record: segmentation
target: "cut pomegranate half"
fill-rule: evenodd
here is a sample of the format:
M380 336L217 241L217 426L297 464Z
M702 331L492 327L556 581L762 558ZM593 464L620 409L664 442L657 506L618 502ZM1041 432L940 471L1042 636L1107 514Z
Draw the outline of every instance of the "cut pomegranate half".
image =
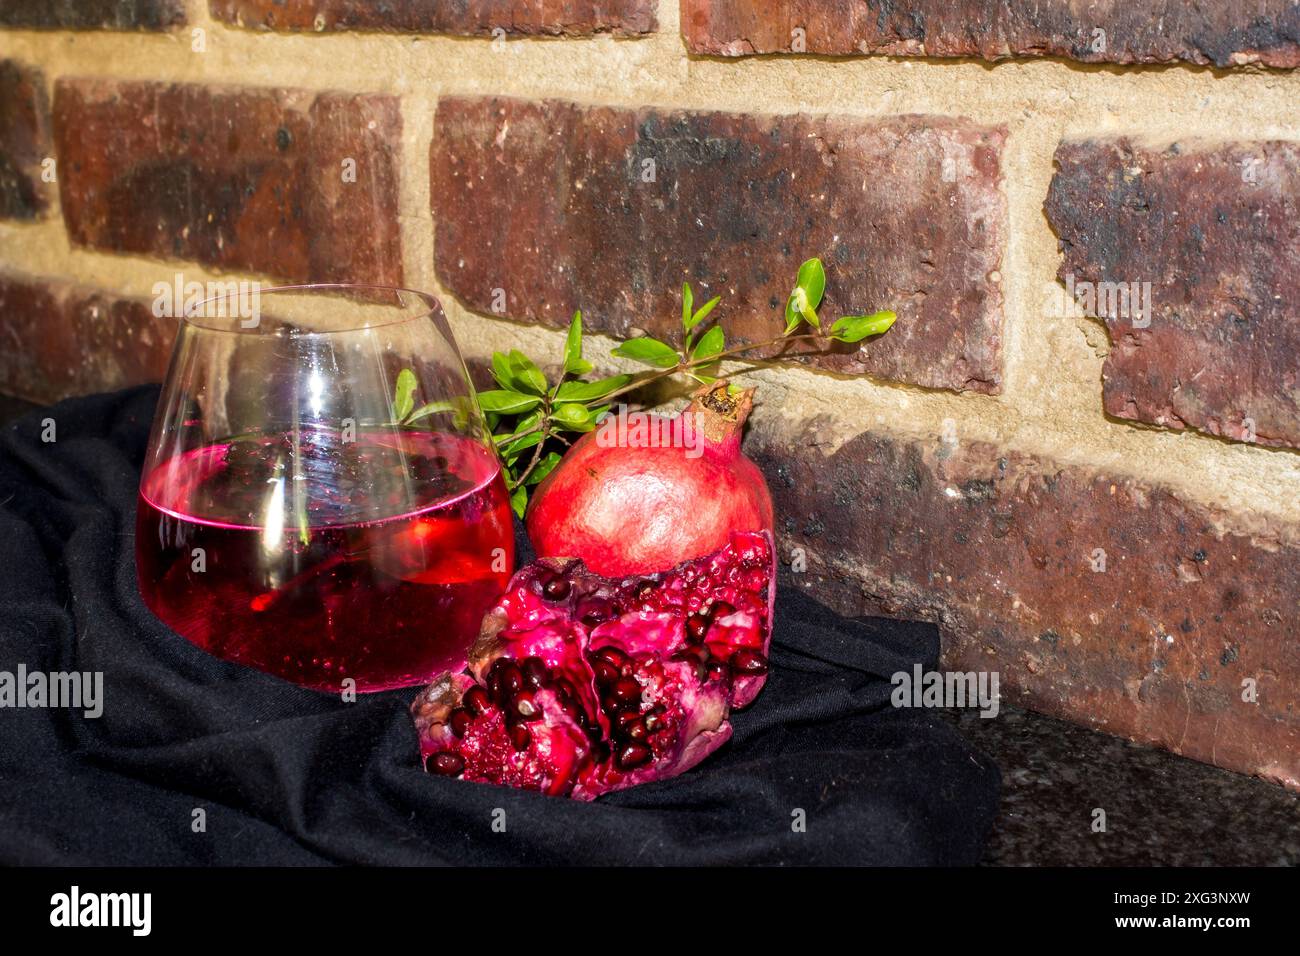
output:
M464 673L441 675L411 705L428 771L589 800L603 793L678 774L695 765L730 738L729 710L752 702L766 678L774 599L774 548L767 532L736 532L721 550L662 572L609 580L593 573L578 560L542 559L517 571L500 603L487 616Z

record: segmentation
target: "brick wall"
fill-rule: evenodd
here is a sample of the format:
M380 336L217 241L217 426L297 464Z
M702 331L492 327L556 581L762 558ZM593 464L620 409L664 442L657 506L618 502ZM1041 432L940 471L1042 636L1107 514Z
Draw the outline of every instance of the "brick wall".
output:
M887 306L900 313L896 329L869 347L757 373L761 400L747 444L774 485L787 577L843 608L930 618L942 624L951 665L1001 671L1004 690L1023 704L1300 788L1300 103L1300 2L991 3L969 0L472 0L466 3L340 0L12 0L0 13L0 391L40 400L157 378L173 328L148 308L154 283L215 278L403 282L438 292L470 357L511 346L547 354L574 307L603 333L670 332L680 281L724 296L723 323L735 339L757 339L775 330L793 269L818 254L830 269L824 317Z

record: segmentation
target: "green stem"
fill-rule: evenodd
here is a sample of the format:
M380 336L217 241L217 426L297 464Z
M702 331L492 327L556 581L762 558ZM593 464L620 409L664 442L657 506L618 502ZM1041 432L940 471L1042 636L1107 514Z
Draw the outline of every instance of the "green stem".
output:
M681 372L714 364L730 356L767 348L777 344L821 339L826 337L811 333L805 333L798 335L784 335L764 342L747 344L723 350L715 355L704 359L685 359L673 367L646 373L629 384L598 398L585 403L590 406L604 404L613 398L642 387L648 384Z
M535 445L528 466L511 486L512 490L523 486L526 480L536 467L539 461L542 450L549 435L549 425L552 408L550 396L545 396L542 415L539 425L523 434L530 434L540 429L543 433L542 440Z
M543 429L549 421L549 409L541 421L536 425L522 432L513 433L493 436L494 440L497 444L504 444L517 439L525 437Z

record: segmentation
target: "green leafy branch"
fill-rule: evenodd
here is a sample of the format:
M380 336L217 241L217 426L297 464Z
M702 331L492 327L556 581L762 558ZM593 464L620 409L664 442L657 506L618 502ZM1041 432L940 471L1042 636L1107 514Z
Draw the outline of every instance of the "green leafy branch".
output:
M622 342L610 354L649 366L647 371L586 380L593 367L583 356L583 329L581 311L574 314L566 337L562 368L558 381L551 383L536 363L517 350L492 355L492 373L498 388L479 393L479 404L488 417L493 439L504 464L514 510L522 516L529 494L558 464L573 435L593 430L614 399L662 379L682 373L702 385L715 381L721 361L781 345L783 354L791 344L856 343L889 330L897 317L892 311L843 316L824 330L817 313L825 288L825 273L820 259L812 258L803 263L785 307L786 326L782 334L766 341L727 347L722 327L710 319L722 299L718 295L696 308L692 287L686 282L682 290L682 344L679 349L654 337L644 336ZM414 375L406 382L399 376L394 406L399 423L408 424L443 408L413 407Z

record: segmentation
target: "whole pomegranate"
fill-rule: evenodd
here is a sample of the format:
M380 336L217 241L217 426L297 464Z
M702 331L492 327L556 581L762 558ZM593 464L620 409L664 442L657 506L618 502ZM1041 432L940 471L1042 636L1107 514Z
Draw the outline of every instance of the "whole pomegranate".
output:
M745 706L759 693L767 672L774 592L774 553L769 533L732 533L718 551L662 572L610 579L592 573L578 560L542 559L517 571L500 603L487 615L465 672L444 674L418 696L411 706L428 772L589 800L603 793L678 774L696 764L730 738L729 708Z
M675 419L643 414L630 423L627 417L608 416L597 430L584 435L536 490L526 516L528 534L540 557L580 557L592 571L612 577L664 569L722 548L733 531L773 531L772 499L761 471L741 453L742 428L752 408L753 389L733 391L726 381L718 381L696 391L688 408Z

